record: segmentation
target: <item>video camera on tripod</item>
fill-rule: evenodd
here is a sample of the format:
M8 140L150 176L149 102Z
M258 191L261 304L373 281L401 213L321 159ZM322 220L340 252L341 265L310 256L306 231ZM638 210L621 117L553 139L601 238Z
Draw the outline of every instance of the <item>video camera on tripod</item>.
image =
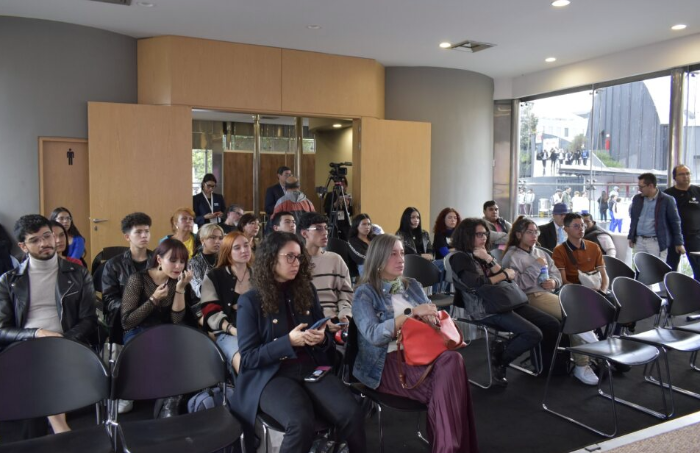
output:
M346 177L348 172L348 167L352 166L352 162L341 162L337 163L330 163L329 177L325 187L322 186L315 188L319 196L325 195L324 200L324 205L327 205L326 200L330 196L329 223L329 237L338 237L339 230L338 225L338 221L349 224L350 214L349 209L349 205L351 201L350 195L345 193L343 183L347 181Z

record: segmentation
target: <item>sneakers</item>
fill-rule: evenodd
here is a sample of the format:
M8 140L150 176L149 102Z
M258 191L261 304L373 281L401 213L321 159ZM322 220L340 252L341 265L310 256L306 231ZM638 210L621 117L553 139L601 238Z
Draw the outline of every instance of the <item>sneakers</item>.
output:
M576 366L574 370L574 376L578 379L583 383L587 385L597 385L599 381L597 376L590 366Z
M118 400L118 414L122 414L130 412L133 408L133 400Z

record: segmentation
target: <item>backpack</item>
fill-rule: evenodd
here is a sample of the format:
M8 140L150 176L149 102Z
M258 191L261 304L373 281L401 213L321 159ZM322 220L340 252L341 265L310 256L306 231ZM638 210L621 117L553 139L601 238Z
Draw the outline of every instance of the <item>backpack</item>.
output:
M188 413L192 413L209 409L223 404L223 398L220 386L215 386L201 391L190 398L187 405ZM226 399L229 410L232 407L234 390L233 387L227 384L226 387Z

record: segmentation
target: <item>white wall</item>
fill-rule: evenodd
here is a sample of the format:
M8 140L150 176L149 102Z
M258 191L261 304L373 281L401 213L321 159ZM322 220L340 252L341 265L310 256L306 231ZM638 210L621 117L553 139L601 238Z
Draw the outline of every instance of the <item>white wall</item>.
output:
M493 79L482 74L463 70L423 67L387 67L385 88L386 98L386 119L431 122L431 219L435 219L442 209L449 206L458 210L462 217L481 216L483 202L492 198L493 112ZM424 225L424 229L432 229L432 225ZM391 177L391 169L387 169L387 176Z
M0 16L0 195L0 221L10 233L16 220L22 215L39 212L38 136L87 138L87 101L137 103L136 77L136 40L130 37L88 27L48 21ZM70 206L69 199L63 205Z
M514 99L602 82L651 73L700 62L700 33L616 53L585 61L511 78L495 79L494 99Z

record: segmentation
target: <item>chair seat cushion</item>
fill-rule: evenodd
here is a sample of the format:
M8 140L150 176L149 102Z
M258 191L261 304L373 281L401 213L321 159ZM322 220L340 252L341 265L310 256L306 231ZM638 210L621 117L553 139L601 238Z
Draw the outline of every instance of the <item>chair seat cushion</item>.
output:
M427 410L427 406L424 404L409 398L402 397L376 391L359 383L353 383L352 386L355 391L364 395L376 403L383 407L387 407L396 410L407 412L418 412Z
M73 453L80 452L103 453L113 452L111 441L106 429L102 424L91 428L82 429L59 434L52 434L29 440L0 445L0 452L15 453L45 452L58 453Z
M675 326L672 328L675 330L679 330L687 332L695 333L700 334L700 322L694 322L696 323L685 324L687 325Z
M443 294L434 294L429 297L430 301L435 304L439 308L444 308L452 305L454 300L454 296Z
M686 352L700 350L700 336L693 333L679 330L674 330L662 328L656 328L648 331L626 337L632 340L647 343L656 343L661 344L671 349Z
M593 343L586 344L565 348L574 353L581 353L593 357L611 360L618 363L632 366L649 363L658 357L659 351L656 347L625 339L615 337Z
M241 425L225 407L219 406L214 408L185 415L161 419L137 421L120 424L126 445L131 453L146 452L153 453L202 452L212 452L231 444L241 436L242 430Z
M274 431L281 432L285 432L285 428L280 424L271 416L267 414L262 412L258 412L257 419L264 425L270 429ZM314 432L318 432L325 431L331 429L331 425L324 420L316 418L314 425Z

